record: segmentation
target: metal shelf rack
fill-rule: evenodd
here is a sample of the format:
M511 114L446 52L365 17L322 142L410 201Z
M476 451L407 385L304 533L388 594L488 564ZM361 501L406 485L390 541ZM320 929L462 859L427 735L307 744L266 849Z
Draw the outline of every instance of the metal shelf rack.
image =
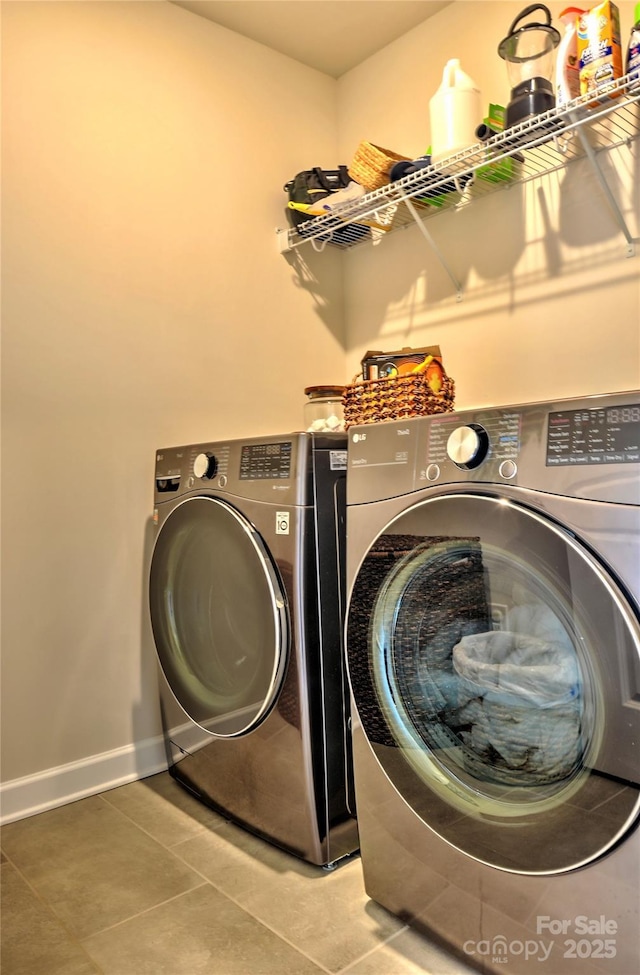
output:
M604 195L627 242L627 256L633 256L638 238L633 237L599 165L598 155L616 147L628 145L640 135L640 81L626 76L611 84L606 94L581 96L559 109L555 109L515 126L442 161L437 168L429 166L333 210L330 214L312 218L296 229L276 230L280 252L285 253L310 244L317 250L327 245L345 249L379 239L394 231L416 224L451 277L460 299L462 289L426 227L425 222L446 210L460 209L491 193L523 183L562 169L578 158L587 158L594 169Z

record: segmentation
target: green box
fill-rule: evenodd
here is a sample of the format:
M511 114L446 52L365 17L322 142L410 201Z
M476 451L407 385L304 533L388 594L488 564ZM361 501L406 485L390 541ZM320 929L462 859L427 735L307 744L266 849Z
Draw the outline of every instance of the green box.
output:
M523 160L522 156L512 156L494 163L490 163L479 168L476 174L479 178L491 183L509 182L520 177ZM498 104L490 103L488 113L483 121L486 126L496 132L500 132L504 130L506 111L505 107Z

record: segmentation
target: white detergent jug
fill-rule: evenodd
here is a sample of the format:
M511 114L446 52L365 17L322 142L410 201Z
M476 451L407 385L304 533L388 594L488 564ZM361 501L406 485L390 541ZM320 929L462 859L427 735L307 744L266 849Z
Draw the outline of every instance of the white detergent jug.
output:
M474 81L461 69L459 59L451 59L445 65L442 83L429 102L431 140L431 164L436 165L443 159L467 148L476 142L475 130L482 120L481 93Z

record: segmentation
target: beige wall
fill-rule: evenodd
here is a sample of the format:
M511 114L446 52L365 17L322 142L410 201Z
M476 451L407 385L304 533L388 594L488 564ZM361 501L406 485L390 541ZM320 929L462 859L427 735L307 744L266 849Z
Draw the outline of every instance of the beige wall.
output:
M581 161L550 177L488 196L470 207L428 219L426 226L463 286L463 301L457 302L452 282L417 229L395 234L373 249L357 248L346 255L346 318L348 330L347 374L355 375L364 350L440 344L447 369L455 379L458 408L639 388L640 384L640 244L633 259L588 164ZM411 157L424 153L429 145L429 100L440 85L445 61L455 56L481 89L484 104L509 102L506 67L496 48L524 3L459 0L340 79L340 153L350 159L362 137ZM633 235L640 236L640 151L638 142L604 158L602 164ZM624 45L633 21L633 3L619 2ZM565 3L549 3L555 25Z
M625 258L625 244L584 165L433 219L427 225L464 284L464 300L458 304L450 281L415 228L344 254L307 248L288 258L277 253L274 229L283 224L283 180L305 165L348 162L362 137L413 156L429 143L428 104L448 57L459 56L488 101L507 100L506 72L494 50L521 4L457 2L337 81L164 2L2 3L3 87L3 731L2 774L4 782L36 780L35 801L55 785L56 770L94 764L94 757L138 750L159 735L153 653L146 615L145 582L154 451L157 446L279 431L301 425L304 385L350 379L365 348L439 343L457 386L459 407L640 387L638 258ZM634 233L638 235L638 142L611 157L614 189ZM630 27L632 4L622 2L623 29ZM138 771L150 771L150 752L139 758Z
M291 264L277 251L275 230L284 220L282 182L306 163L331 166L337 157L335 80L164 2L2 3L3 121L3 632L2 775L5 782L145 740L159 731L143 579L156 447L218 438L275 433L301 427L305 385L342 380L344 369L340 255L324 255L322 297L301 286Z

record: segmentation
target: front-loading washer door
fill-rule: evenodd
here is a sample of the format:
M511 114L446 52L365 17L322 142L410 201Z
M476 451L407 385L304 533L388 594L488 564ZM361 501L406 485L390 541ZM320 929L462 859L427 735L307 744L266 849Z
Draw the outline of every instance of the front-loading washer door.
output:
M246 518L231 506L215 497L191 497L176 506L161 526L152 555L149 586L151 620L159 662L173 694L190 719L212 735L227 738L247 733L257 726L272 708L283 680L289 652L290 634L287 603L280 579L263 539Z
M435 497L414 506L391 522L367 552L353 583L347 618L347 655L352 692L362 726L376 759L405 802L445 840L474 859L511 872L549 874L575 869L606 853L637 823L640 810L640 624L619 586L584 544L557 524L519 503L486 495L461 493Z

